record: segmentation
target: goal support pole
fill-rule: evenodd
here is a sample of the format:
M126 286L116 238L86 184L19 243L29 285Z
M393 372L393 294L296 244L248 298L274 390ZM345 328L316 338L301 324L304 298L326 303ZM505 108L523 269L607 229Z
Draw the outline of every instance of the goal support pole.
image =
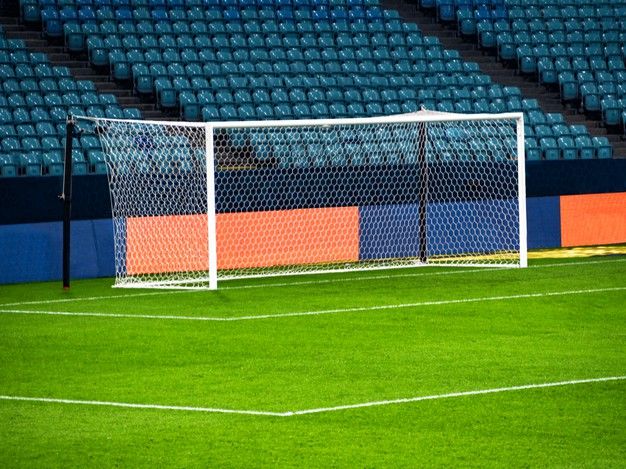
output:
M71 250L70 246L71 238L71 214L72 192L72 158L73 138L75 123L74 118L68 114L66 124L66 130L63 179L63 184L62 193L59 197L63 203L62 265L62 275L63 289L70 289L70 262Z
M520 254L519 267L524 268L528 266L527 241L527 230L526 207L526 187L525 164L525 145L524 124L523 117L519 116L516 123L518 164L518 196L519 230L519 250Z
M428 167L426 155L426 127L424 122L419 122L417 126L418 130L418 141L419 145L418 152L418 167L419 175L418 194L419 192L418 201L419 204L418 209L419 241L418 254L420 262L425 264L427 261L427 215L428 193Z
M207 208L208 261L209 283L209 290L217 290L217 250L216 217L215 190L215 163L213 139L214 134L212 126L208 125L205 129L206 174Z

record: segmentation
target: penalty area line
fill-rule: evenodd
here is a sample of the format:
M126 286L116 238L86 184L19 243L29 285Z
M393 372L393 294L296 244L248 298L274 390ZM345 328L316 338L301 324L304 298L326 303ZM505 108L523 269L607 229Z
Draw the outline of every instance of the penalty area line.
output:
M284 416L286 413L265 411L245 410L215 408L203 407L150 404L128 403L120 402L88 400L64 399L0 395L0 400L11 401L19 401L76 405L99 406L138 409L167 410L194 412L247 415L272 416Z
M626 376L614 376L608 377L585 379L563 381L546 383L521 385L488 389L457 392L425 396L376 401L362 403L319 408L296 411L291 414L295 415L300 415L313 414L371 407L404 404L430 400L434 400L474 396L526 390L577 385L583 384L625 380Z
M326 315L387 310L392 310L430 306L437 306L498 301L503 301L520 299L539 298L624 291L626 287L609 287L596 289L574 290L498 296L425 301L409 303L380 305L322 310L304 311L223 317L168 315L154 315L119 313L77 312L22 310L5 309L0 311L0 315L14 314L77 317L121 318L130 319L153 319L164 320L197 321L229 322L268 319L276 319L293 317Z
M468 273L491 272L495 269L484 268L476 269L464 269L435 272L424 272L389 275L367 275L351 277L339 277L328 279L322 279L302 280L291 282L259 283L251 285L233 285L220 287L218 291L242 290L251 289L314 285L320 285L338 283L383 280L388 280L398 278L409 278L431 276L438 276L455 275ZM146 297L177 294L203 293L202 290L178 290L173 289L159 291L136 293L96 296L77 298L66 298L50 300L38 300L8 303L0 304L0 308L12 306L39 305L62 303L68 303L84 301L98 301L102 300ZM574 261L528 266L528 269L538 269L549 268L626 262L626 259L612 259L608 260L586 261L578 262ZM498 271L519 271L517 268L502 268Z
M0 400L73 405L97 406L149 410L179 411L186 412L247 415L273 417L288 417L335 412L347 410L405 404L434 400L476 396L509 392L595 383L626 380L626 376L605 377L532 384L439 394L396 399L373 401L353 404L280 412L256 410L245 410L205 407L147 404L130 403L106 401L66 399L22 396L0 395Z

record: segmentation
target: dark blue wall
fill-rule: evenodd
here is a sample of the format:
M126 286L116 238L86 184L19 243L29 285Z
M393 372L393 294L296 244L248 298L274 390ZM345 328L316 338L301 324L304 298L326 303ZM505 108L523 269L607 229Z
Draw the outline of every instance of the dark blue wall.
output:
M454 250L462 252L475 252L480 245L480 250L515 250L519 248L517 201L495 200L485 201L451 202L429 203L427 209L428 255L440 255L451 254ZM419 249L419 210L417 204L402 205L365 206L360 208L360 259L411 257L418 257ZM510 212L513 207L514 212L508 219L500 220L495 227L490 213ZM465 230L459 227L471 226L480 228Z
M577 160L566 161L526 162L527 197L537 197L594 193L626 192L626 160ZM62 180L58 177L20 177L16 178L0 178L0 225L23 223L31 223L62 220L62 205L57 195L61 193ZM292 207L335 205L336 201L321 200L321 193L314 185L308 190L301 184L287 184L283 173L274 171L275 183L263 187L271 187L266 194L251 194L248 201L242 199L238 204L240 208L247 206L254 210L254 200L263 200L264 209L282 209ZM74 220L106 219L112 216L106 175L75 176L72 216ZM333 171L318 171L313 175L326 190L333 187L344 205L358 206L373 205L372 201L363 200L362 196L372 184L379 184L383 181L393 181L382 167L365 176L361 174L347 187L345 173L338 179ZM260 171L223 171L217 178L227 184L238 185L242 179L260 178L267 182L268 173ZM410 200L380 200L380 204L406 203ZM467 190L475 189L476 181L472 180L472 186ZM299 175L299 180L303 181L306 175ZM271 200L274 206L270 207L266 200Z
M62 224L57 222L0 226L0 284L22 282L54 280L61 278L62 266ZM77 221L73 223L71 232L72 244L71 273L73 278L90 278L114 275L113 238L112 221L107 219Z
M527 237L528 249L560 247L561 245L560 199L557 195L553 197L545 197L527 198L527 224L528 228Z

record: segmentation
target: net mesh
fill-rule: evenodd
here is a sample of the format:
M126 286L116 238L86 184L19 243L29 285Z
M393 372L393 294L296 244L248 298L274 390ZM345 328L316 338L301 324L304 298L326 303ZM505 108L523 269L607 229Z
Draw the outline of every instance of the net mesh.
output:
M372 122L360 121L266 124L253 125L215 124L207 131L205 124L93 120L107 160L115 234L116 286L150 286L207 287L209 263L207 198L214 188L207 188L207 150L212 151L214 162L217 271L219 279L259 276L440 264L461 265L520 265L517 134L515 120L462 120L446 122Z

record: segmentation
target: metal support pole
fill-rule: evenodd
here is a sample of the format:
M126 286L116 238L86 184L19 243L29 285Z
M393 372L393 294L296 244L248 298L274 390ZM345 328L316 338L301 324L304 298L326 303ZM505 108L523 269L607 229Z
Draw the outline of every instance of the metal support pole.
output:
M75 125L75 121L71 115L67 115L64 162L63 185L62 193L59 197L63 202L63 257L62 262L63 274L63 289L69 289L70 285L70 247L71 217L72 185L72 143Z

